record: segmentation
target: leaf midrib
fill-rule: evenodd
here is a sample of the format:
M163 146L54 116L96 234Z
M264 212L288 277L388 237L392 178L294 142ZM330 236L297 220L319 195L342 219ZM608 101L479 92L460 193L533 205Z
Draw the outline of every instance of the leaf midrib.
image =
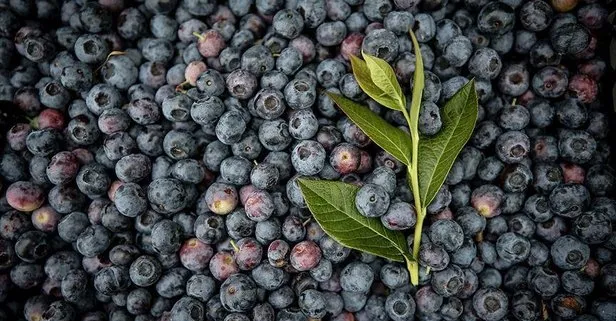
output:
M398 251L401 257L405 258L404 254L404 250L400 248L396 241L391 239L391 238L377 230L373 229L370 225L363 224L363 222L348 214L345 216L374 232L385 239L389 240L395 247ZM335 204L331 203L321 196L314 190L307 185L301 182L299 183L308 189L314 194L316 195L327 204L334 208L337 211L341 213L345 213L345 211ZM336 186L341 194L345 194L343 190ZM318 225L322 224L317 220ZM324 228L323 226L320 227Z
M374 130L380 134L380 136L385 137L388 142L402 155L404 155L404 159L399 159L393 155L397 159L407 165L411 163L410 154L409 155L403 150L399 148L399 144L393 141L391 137L385 133L378 127L373 125L368 119L364 118L361 112L357 113L353 116L346 112L344 107L343 107L332 98L336 103L343 111L349 118L353 118L355 116L359 118ZM338 97L343 98L342 96L332 93L328 92L327 94L331 97ZM403 131L398 128L393 127L397 130L401 132L398 134L407 135ZM363 132L374 141L370 134L365 131ZM385 148L382 149L386 150Z
M449 134L446 142L440 150L436 158L440 161L431 169L428 182L432 182L439 164L441 163L442 155L445 155L444 150L445 152L447 146L451 140L451 138L455 132L455 129L462 120L463 117L458 117L458 121L455 121L455 125L452 130ZM422 198L427 202L432 200L426 200L427 194L430 186L426 186L428 187L420 190ZM468 90L464 98L465 106L468 99L471 94L471 90ZM453 123L447 125L452 127ZM463 115L464 111L459 114ZM424 204L427 206L428 204Z
M402 94L400 86L398 82L393 83L389 77L387 77L389 71L382 67L380 63L374 61L374 64L378 69L387 81L390 84L394 91L390 96L393 96L398 99L393 100L395 101L399 104L399 108L402 109L406 108L405 104L404 97ZM368 68L371 75L371 78L375 78L370 68ZM382 88L377 85L376 86L378 87L386 94L390 95L382 89Z
M359 114L358 113L358 117L362 118L363 121L368 124L371 128L376 129L376 130L379 134L387 139L400 153L401 154L406 156L405 152L396 146L398 146L398 144L391 139L387 134L381 131L378 127L371 124L371 122L364 118L363 115ZM406 163L410 163L410 159L406 158L405 156ZM366 135L370 136L367 132ZM400 130L397 127L396 130Z

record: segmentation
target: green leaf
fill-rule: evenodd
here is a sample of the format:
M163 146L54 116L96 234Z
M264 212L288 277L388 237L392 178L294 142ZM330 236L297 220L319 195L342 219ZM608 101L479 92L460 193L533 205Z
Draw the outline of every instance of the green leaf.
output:
M411 124L409 124L414 137L418 137L418 125L419 113L422 100L422 96L425 85L425 81L423 61L420 48L417 40L412 30L409 31L413 44L414 51L416 59L413 83L412 97L410 111L410 118Z
M456 158L473 133L478 112L478 103L474 80L471 80L463 87L447 102L442 111L443 128L435 137L423 137L419 140L418 163L418 174L420 195L423 206L429 205L445 180Z
M380 88L375 84L371 78L370 71L367 66L366 62L360 59L355 56L351 55L351 63L354 76L360 87L367 95L373 99L378 103L388 108L396 110L400 110L398 106L398 101L394 98L387 94Z
M406 108L406 99L398 82L395 74L391 66L384 60L374 56L361 52L365 61L366 66L370 73L370 78L375 85L382 90L385 95L390 96L388 97L397 103L393 106L386 106L392 109L401 110Z
M386 229L379 219L363 217L357 210L355 204L355 196L359 188L354 185L336 181L325 181L305 179L299 179L298 183L309 209L318 223L329 236L344 246L395 261L404 262L410 259L405 238L401 232Z
M346 98L340 95L328 92L327 94L357 126L380 147L398 160L406 165L411 164L411 140L409 135L402 130L390 124L368 108Z

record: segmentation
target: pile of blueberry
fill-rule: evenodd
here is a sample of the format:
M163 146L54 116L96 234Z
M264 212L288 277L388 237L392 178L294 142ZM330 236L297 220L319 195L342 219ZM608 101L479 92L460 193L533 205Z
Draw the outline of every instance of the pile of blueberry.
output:
M608 104L598 99L607 67L601 55L608 14L601 0L197 0L0 0L0 100L13 102L7 113L13 122L2 128L0 159L0 320L55 321L387 321L436 320L531 321L537 320L616 321L616 174L610 163ZM408 28L417 34L425 66L425 83L419 129L423 135L435 135L443 125L439 107L470 79L475 77L481 110L475 133L454 164L444 186L428 209L420 253L420 285L412 287L405 265L348 249L326 235L311 215L297 185L297 177L339 180L361 186L356 205L362 215L379 218L388 229L403 231L412 246L416 215L402 164L379 148L330 101L325 92L336 92L365 105L406 131L404 117L367 99L351 72L348 58L363 51L389 61L407 94L416 65Z

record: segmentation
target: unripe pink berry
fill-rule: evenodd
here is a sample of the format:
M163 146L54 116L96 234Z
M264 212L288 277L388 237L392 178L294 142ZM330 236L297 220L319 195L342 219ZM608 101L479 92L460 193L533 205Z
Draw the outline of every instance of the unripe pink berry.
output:
M598 93L598 87L597 82L587 75L577 74L570 78L568 88L571 95L577 97L582 103L587 104L594 102L596 100Z
M211 29L201 35L197 33L193 34L198 37L198 42L197 47L200 53L204 57L214 57L218 56L221 51L226 48L226 44L224 39L222 35L216 30Z
M185 70L185 76L186 82L190 84L191 86L195 86L196 85L196 81L200 75L208 69L206 64L202 61L193 61L188 64L188 65Z
M361 47L363 42L364 36L360 33L352 33L346 37L341 44L340 50L341 54L344 59L349 60L351 55L359 56L361 52Z

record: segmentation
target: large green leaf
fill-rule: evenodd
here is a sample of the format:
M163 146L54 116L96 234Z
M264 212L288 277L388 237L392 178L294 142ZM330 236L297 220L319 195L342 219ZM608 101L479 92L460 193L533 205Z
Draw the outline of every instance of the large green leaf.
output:
M347 247L399 262L409 261L408 248L404 235L400 232L386 229L379 219L363 217L357 210L355 204L355 197L358 190L357 186L337 181L328 181L299 179L299 185L309 209L318 223L328 235L341 244Z
M369 137L379 146L401 162L407 165L411 164L411 140L409 135L402 130L390 124L368 108L346 98L340 95L328 92L328 96L338 105L349 118L354 123Z
M419 141L418 162L418 174L420 195L423 206L427 206L432 201L445 180L456 158L473 133L478 113L478 103L474 80L471 80L463 87L447 102L442 111L443 128L438 134L432 137L422 136Z
M418 125L419 113L422 100L422 96L425 85L425 81L423 61L420 48L417 40L412 30L409 31L412 41L415 55L416 59L415 64L415 68L413 82L412 96L410 114L410 118L411 124L409 124L411 131L415 133L416 138L418 134Z
M398 82L393 69L386 61L377 57L362 52L363 57L370 74L370 78L375 85L382 90L384 94L390 97L396 104L393 106L386 106L392 109L399 110L406 108L406 99Z
M379 87L375 84L371 78L370 70L368 68L366 62L352 55L350 57L353 74L361 89L370 97L380 104L388 108L396 110L400 110L397 99L387 94Z

